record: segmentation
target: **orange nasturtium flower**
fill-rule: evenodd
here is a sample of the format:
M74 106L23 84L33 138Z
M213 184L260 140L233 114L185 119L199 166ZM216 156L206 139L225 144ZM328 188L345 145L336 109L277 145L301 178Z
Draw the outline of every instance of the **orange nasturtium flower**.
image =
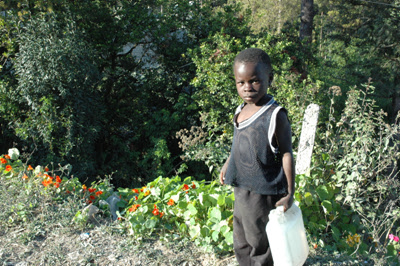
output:
M61 183L62 181L60 177L58 176L56 176L56 181L57 183Z
M129 208L130 213L131 212L135 212L138 208L139 207L142 205L138 204L134 204L134 206L133 204L131 208Z
M185 183L182 189L184 190L188 190L189 188L190 187L186 184Z
M196 186L194 182L192 182L192 188L195 189L196 187Z
M32 166L30 164L27 169L27 170L32 171L30 170L34 170Z
M56 188L59 188L60 184L61 183L55 182L54 185Z
M139 190L137 189L133 189L131 190L135 193L139 193Z
M174 201L173 199L170 199L167 204L167 205L172 206L173 206L175 202Z
M96 197L92 195L91 194L89 198L92 200L96 199L94 198Z
M87 187L84 183L82 186L83 191L84 190L88 189L87 188Z
M0 160L2 164L6 164L7 162L7 160L3 158L0 158Z
M144 196L147 196L151 193L150 190L146 190L144 194Z
M49 170L49 168L47 167L45 167L45 172L48 172Z
M28 177L25 173L22 177L22 179L26 180L27 178L28 180Z
M7 154L4 155L5 158L10 160L12 158Z
M104 191L98 191L94 194L96 194L96 196L98 196L104 193L102 192Z
M92 193L96 191L96 188L90 188L88 189L90 193Z
M52 184L52 180L50 179L46 179L48 180L43 180L42 182L43 186L47 187L48 186L51 184Z
M11 165L7 165L6 167L6 171L11 171L12 170L12 166Z
M160 218L162 218L164 214L164 212L161 212L160 214Z

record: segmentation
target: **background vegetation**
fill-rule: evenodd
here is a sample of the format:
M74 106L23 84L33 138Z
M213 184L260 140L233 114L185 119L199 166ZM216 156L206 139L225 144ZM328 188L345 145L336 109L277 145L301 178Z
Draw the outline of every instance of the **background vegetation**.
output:
M175 182L174 188L193 183L205 194L228 155L232 133L231 119L233 111L240 102L233 83L232 62L237 52L248 47L259 47L266 50L272 58L275 76L270 92L288 110L293 129L293 143L296 151L304 110L310 102L320 104L321 110L311 170L307 174L297 176L297 199L301 206L311 242L330 251L338 250L361 255L371 253L394 259L397 255L397 242L387 236L399 234L399 206L398 151L399 127L397 119L400 106L399 88L400 36L400 1L331 1L327 0L279 1L195 1L177 0L131 1L127 0L103 1L26 0L22 1L1 1L0 32L0 152L5 154L11 146L19 149L24 162L18 172L8 177L22 177L27 165L62 166L66 178L89 185L106 176L112 176L111 186L129 188L160 184L164 191L147 203L146 215L154 210L150 205L165 203L167 190ZM207 246L222 240L219 250L227 250L230 243L229 202L211 201L203 210L191 199L179 206L190 210L183 216L194 220L185 229L181 220L169 220L171 227L194 238L200 236L199 244ZM128 216L129 205L119 207L135 231L142 218ZM226 227L215 228L211 217L228 223ZM154 230L160 224L152 222L146 229ZM211 212L217 205L226 209ZM309 27L311 35L299 30ZM126 195L128 203L136 195ZM207 232L197 231L201 227L209 228Z

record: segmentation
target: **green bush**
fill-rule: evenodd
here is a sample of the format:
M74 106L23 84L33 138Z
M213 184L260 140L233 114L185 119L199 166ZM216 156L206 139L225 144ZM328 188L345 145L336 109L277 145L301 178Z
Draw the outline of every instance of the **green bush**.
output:
M397 161L399 157L399 145L398 138L400 131L399 125L390 125L385 122L385 113L381 110L376 110L374 103L368 96L374 92L373 85L369 84L362 89L352 88L348 91L345 107L338 121L334 115L334 109L335 99L340 95L340 87L331 87L331 109L330 118L325 125L321 125L317 133L316 147L311 169L309 174L296 177L297 187L296 197L301 203L306 225L310 233L332 248L365 254L372 252L379 252L386 248L388 235L392 232L397 232L395 228L399 225L400 211L400 201L398 196L400 192Z

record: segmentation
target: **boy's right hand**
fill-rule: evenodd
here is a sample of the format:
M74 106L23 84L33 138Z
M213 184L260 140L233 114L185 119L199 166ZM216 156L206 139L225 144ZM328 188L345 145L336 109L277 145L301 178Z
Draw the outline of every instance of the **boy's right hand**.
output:
M221 169L220 174L220 181L221 185L224 185L225 176L228 165L230 159L230 155Z
M220 181L221 185L225 185L224 184L226 169L225 165L224 165L221 170L220 175Z

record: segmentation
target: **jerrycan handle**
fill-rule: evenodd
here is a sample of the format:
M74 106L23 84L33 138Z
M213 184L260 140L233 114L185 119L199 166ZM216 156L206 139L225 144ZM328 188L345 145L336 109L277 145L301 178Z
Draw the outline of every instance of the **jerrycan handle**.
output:
M275 211L276 219L278 222L279 223L284 223L286 220L284 210L284 206L280 206L276 207L276 213Z

